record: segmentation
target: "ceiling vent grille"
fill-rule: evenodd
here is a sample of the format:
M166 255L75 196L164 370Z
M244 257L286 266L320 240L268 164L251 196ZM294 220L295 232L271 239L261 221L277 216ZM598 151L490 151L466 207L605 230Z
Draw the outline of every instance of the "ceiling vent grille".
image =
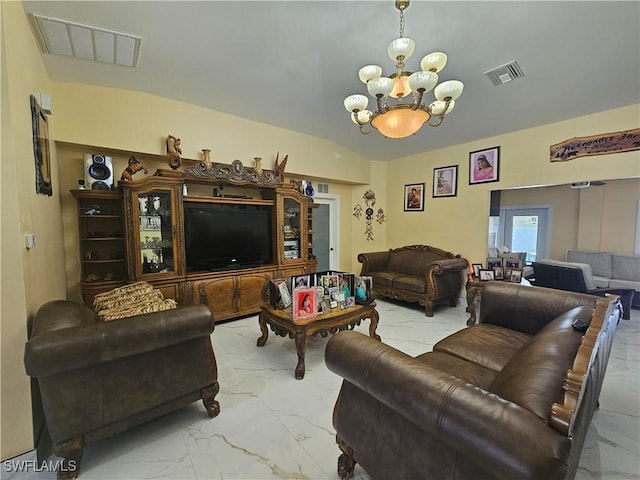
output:
M137 66L142 38L135 35L46 16L32 14L35 25L44 53L71 57L132 67Z
M507 83L519 78L524 77L524 74L521 68L515 60L511 62L495 68L484 73L492 82L495 85L499 85Z

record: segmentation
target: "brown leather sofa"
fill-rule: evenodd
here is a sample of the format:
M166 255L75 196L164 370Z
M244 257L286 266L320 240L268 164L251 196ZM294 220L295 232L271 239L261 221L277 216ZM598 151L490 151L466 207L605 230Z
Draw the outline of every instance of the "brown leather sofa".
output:
M547 480L574 478L586 434L598 400L619 315L616 297L601 298L583 294L500 282L488 282L482 291L480 323L456 332L435 345L433 351L414 358L354 331L337 333L327 344L325 357L328 368L344 378L333 416L339 449L343 452L338 461L338 472L342 479L351 478L356 461L374 479L412 479L422 478L472 480L534 479ZM585 334L571 326L576 318L590 323Z
M52 439L54 453L64 459L57 478L75 478L79 471L84 445L116 434L201 399L210 417L216 417L221 409L215 397L219 390L216 362L210 339L214 324L210 311L205 305L193 305L106 322L98 321L96 314L85 306L65 299L45 303L38 311L32 324L30 337L26 345L24 361L27 374L36 380L40 391L46 424Z
M433 308L438 301L447 301L452 306L456 306L462 283L462 272L467 270L468 266L467 260L451 253L434 247L422 245L413 245L381 252L360 253L357 258L362 265L361 275L372 277L375 295L411 302L416 302L425 307L426 316L433 317Z

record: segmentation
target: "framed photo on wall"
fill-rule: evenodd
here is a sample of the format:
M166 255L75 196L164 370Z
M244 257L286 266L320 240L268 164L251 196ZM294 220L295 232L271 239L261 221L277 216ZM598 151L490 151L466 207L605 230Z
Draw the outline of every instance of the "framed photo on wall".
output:
M470 152L469 157L469 184L495 182L499 180L500 147L496 146L488 149Z
M404 187L404 211L424 211L424 183L420 183L416 184L406 184Z
M458 165L452 166L434 168L432 197L452 197L457 195L457 179Z
M30 100L32 119L32 127L36 185L36 193L52 196L51 160L49 143L48 122L46 114L41 108L35 96L31 95Z

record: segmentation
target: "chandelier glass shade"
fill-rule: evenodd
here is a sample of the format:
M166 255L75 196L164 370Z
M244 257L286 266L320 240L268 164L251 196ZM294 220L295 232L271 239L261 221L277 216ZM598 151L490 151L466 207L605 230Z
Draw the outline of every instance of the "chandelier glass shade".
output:
M366 65L358 71L359 78L367 87L368 94L376 99L376 111L367 110L369 98L364 95L357 94L348 96L344 101L344 106L351 114L352 120L364 135L370 133L369 125L377 129L383 136L391 138L403 138L415 134L425 123L434 127L442 124L445 115L452 111L456 100L462 93L464 84L457 80L450 80L438 84L438 73L443 70L447 62L447 55L441 52L431 53L423 57L420 64L421 70L416 72L405 71L405 62L415 51L415 43L412 39L404 37L404 10L409 6L409 0L395 0L396 7L400 12L400 37L390 43L387 50L389 57L396 62L396 72L386 77L382 75L382 67L375 65ZM432 90L436 100L428 104L423 103L423 94ZM398 103L390 103L390 98L398 99ZM410 101L402 103L407 96Z

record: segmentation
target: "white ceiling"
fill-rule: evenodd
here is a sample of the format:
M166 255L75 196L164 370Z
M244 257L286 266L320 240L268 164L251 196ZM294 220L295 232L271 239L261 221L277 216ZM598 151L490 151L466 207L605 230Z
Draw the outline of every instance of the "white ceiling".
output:
M406 13L405 36L415 39L417 52L407 62L408 69L415 72L423 55L435 50L447 53L449 61L439 80L458 79L465 83L464 92L440 128L425 127L413 137L400 140L385 139L374 130L370 135L362 136L343 106L344 96L367 91L357 77L359 67L373 63L381 65L386 76L395 68L386 53L387 44L399 34L399 15L393 0L369 1L22 1L27 11L143 36L138 68L132 68L50 55L42 55L51 80L143 91L325 138L371 159L387 160L640 102L640 1L412 1ZM516 59L526 76L496 88L483 72Z

